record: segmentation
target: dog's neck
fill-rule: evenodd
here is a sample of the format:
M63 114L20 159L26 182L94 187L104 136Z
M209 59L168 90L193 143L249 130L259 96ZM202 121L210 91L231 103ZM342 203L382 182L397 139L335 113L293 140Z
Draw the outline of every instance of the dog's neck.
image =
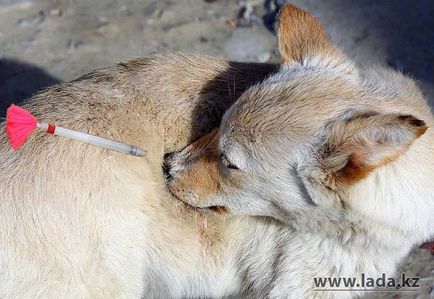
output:
M428 145L433 143L427 143L414 144L414 148L396 161L380 169L373 175L369 177L361 184L353 186L348 192L348 210L361 215L381 227L388 227L402 233L412 245L419 244L426 241L434 236L434 228L432 224L434 220L434 187L431 182L434 175L434 168L426 162L434 159L433 151Z
M308 230L336 236L345 235L347 231L353 232L352 236L365 235L369 239L375 239L379 242L392 247L401 238L403 243L415 245L426 241L434 236L434 228L432 224L434 220L434 185L430 182L434 175L434 168L425 161L434 161L434 153L429 145L434 143L434 136L428 131L423 141L413 144L411 150L392 163L376 170L369 176L362 181L346 189L343 198L341 207L326 207L310 205L289 223L302 230Z
M325 261L330 267L325 269L319 268L314 270L315 275L326 277L330 276L339 277L358 277L362 272L369 277L379 277L384 273L389 276L393 275L399 262L407 255L415 244L401 231L373 220L357 212L348 211L339 215L326 211L319 211L324 217L322 221L318 218L313 217L303 223L296 221L289 224L296 235L295 239L300 239L302 243L306 243L306 256L314 256ZM311 247L307 244L319 245L315 247ZM318 214L318 210L312 212ZM332 273L329 269L335 269Z
M298 214L291 213L291 217L285 217L286 225L292 226L296 233L320 240L322 244L328 244L335 247L338 252L349 253L354 264L354 273L369 273L376 276L375 270L391 274L400 260L408 254L411 249L432 237L434 232L431 224L434 220L434 188L429 181L434 175L434 169L428 165L418 164L418 159L426 162L426 155L421 154L424 150L423 145L421 150L415 150L393 163L378 170L362 182L352 187L348 192L348 199L340 209L317 206L310 206ZM319 251L324 258L332 260L336 263L349 263L346 259L334 259L335 251ZM343 265L335 264L337 269Z
M248 234L241 234L245 240L246 247L238 246L242 248L250 248L246 252L239 253L243 256L242 263L247 274L251 267L258 267L262 269L273 269L269 273L265 270L262 279L268 276L273 277L275 272L281 273L285 287L292 286L298 278L303 277L305 283L297 286L297 290L304 294L306 298L317 296L312 291L313 279L317 277L325 278L330 277L339 277L360 278L361 274L375 279L385 273L389 278L393 275L400 260L409 253L412 246L403 234L392 228L384 227L380 224L368 220L362 215L356 213L326 220L321 223L318 219L303 222L295 219L291 222L284 223L261 217L251 217L251 221L247 227ZM256 252L276 253L275 257L270 254L264 255L264 259L259 262ZM246 254L251 258L245 258Z

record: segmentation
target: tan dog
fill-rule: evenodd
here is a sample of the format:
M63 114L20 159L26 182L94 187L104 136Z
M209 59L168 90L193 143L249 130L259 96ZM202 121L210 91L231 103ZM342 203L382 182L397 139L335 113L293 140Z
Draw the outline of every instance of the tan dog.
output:
M163 153L181 149L211 128L217 126L224 111L244 91L276 70L276 66L267 64L235 63L203 56L174 54L134 60L91 73L73 82L54 86L32 98L25 106L42 121L53 122L63 126L136 145L146 150L146 158L131 157L63 138L34 134L20 151L12 151L4 134L0 136L0 298L148 298L173 298L206 296L219 297L240 292L244 275L235 265L240 257L238 248L249 248L251 238L247 237L250 219L231 219L215 214L202 214L173 198L166 190L162 169ZM0 131L4 132L3 122Z
M242 263L251 259L257 262L248 274L255 273L249 289L260 298L335 298L359 295L364 291L344 292L314 292L314 277L361 277L362 273L367 277L378 278L383 273L392 276L399 261L408 254L411 248L433 236L434 232L434 166L434 135L429 127L433 126L433 116L423 97L413 81L396 72L380 68L360 69L331 44L317 20L307 13L287 4L282 10L279 17L278 35L279 47L284 63L279 72L247 90L225 114L220 128L168 158L170 178L169 183L170 191L183 201L193 206L204 208L220 206L228 210L230 214L272 217L282 223L263 235L263 243L256 243L256 252L268 254L268 260L257 254L246 255ZM251 237L260 239L263 231L258 230Z

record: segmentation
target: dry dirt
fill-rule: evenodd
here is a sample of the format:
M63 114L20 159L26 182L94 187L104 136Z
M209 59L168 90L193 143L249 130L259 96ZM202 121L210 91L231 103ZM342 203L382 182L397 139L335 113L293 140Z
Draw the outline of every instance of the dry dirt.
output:
M122 0L0 0L0 117L4 112L4 107L12 101L16 102L29 96L41 88L63 81L71 80L94 69L134 57L165 51L195 52L224 57L236 60L265 61L278 61L275 39L272 32L275 7L285 1L273 0L257 1L201 0ZM405 1L294 0L293 3L311 12L319 18L333 39L347 54L361 64L380 64L399 69L415 78L432 104L434 104L434 2L429 0ZM434 298L434 256L425 250L415 249L402 265L403 271L423 278L423 287L419 293L376 293L367 298Z

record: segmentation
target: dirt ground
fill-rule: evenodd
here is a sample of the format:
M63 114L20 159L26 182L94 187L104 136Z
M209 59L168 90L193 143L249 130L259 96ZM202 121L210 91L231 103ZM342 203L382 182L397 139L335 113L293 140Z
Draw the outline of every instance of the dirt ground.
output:
M276 6L286 1L272 0L241 1L231 0L91 0L0 0L0 117L8 104L28 97L42 88L59 82L71 80L94 69L134 57L165 51L195 52L245 61L279 61L273 29ZM411 1L337 0L295 0L291 2L309 11L319 18L333 39L346 53L360 64L366 65L377 64L386 65L401 70L416 80L434 107L434 1L428 0ZM434 256L425 250L415 249L402 265L402 271L423 278L421 291L417 293L373 293L369 298L434 298Z

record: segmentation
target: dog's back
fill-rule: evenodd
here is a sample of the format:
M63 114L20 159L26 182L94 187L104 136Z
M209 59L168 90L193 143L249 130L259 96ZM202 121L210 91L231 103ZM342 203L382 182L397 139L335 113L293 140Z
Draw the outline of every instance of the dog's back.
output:
M179 149L218 123L222 113L247 87L261 80L276 69L274 65L238 64L201 56L174 54L134 60L91 73L73 82L56 85L35 96L25 105L40 121L55 122L63 126L136 145L146 150L146 157L142 159L119 154L66 139L35 133L19 151L12 151L4 135L0 137L0 298L88 298L139 298L145 290L149 296L202 295L205 290L218 296L221 290L230 291L232 282L223 276L215 282L205 275L215 275L225 257L220 248L226 239L227 230L224 216L202 215L171 198L165 190L161 167L164 152ZM0 124L0 130L4 130L4 124Z

